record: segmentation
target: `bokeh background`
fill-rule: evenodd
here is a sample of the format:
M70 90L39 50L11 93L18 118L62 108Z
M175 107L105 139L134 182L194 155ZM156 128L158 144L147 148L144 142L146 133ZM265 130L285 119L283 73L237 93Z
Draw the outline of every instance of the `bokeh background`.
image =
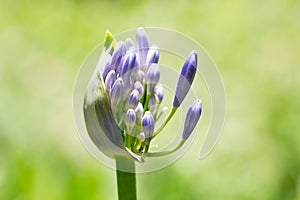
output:
M16 0L0 0L0 192L0 200L13 200L42 199L46 200L85 199L117 199L115 172L103 166L90 156L81 144L75 129L72 110L72 90L77 71L87 55L103 38L103 34L107 28L116 33L141 26L157 26L175 29L188 35L203 45L217 64L222 75L227 95L227 113L223 134L218 144L211 154L205 160L198 160L199 146L195 145L176 163L160 171L138 176L138 195L141 200L164 199L177 200L220 199L255 199L259 200L274 199L300 200L300 72L300 19L300 0L263 0L201 1L191 0L181 1L153 0L143 1L109 0L105 1L55 0L50 1Z

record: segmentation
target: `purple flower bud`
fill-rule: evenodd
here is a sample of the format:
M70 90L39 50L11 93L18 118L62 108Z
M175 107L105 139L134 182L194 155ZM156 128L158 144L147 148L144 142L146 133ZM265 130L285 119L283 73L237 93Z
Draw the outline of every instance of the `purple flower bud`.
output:
M127 50L131 48L132 47L134 47L134 44L132 40L130 39L132 38L127 38L125 41L125 45Z
M134 110L133 109L129 109L126 114L124 121L125 125L126 125L127 131L131 132L135 125L136 121L136 115Z
M128 97L128 101L127 104L128 108L135 108L138 104L140 100L140 96L138 90L134 89L129 95Z
M145 79L147 84L152 83L157 83L159 81L160 77L160 72L159 65L155 63L153 64L151 64L147 71Z
M153 63L158 63L159 58L160 54L159 48L155 45L152 45L147 54L146 61L145 60L145 65L148 66L152 64Z
M123 95L124 89L124 84L122 78L118 78L113 85L111 90L110 92L111 104L112 106L116 106L119 101L120 100L121 100Z
M140 54L136 53L136 60L135 65L135 69L141 69L142 65L141 67L139 55Z
M106 89L110 90L116 79L116 74L114 70L111 70L107 75L105 81L105 83Z
M124 57L124 58L121 63L120 70L120 76L122 76L126 73L128 72L131 73L131 71L136 65L136 54L134 50L129 50Z
M102 73L103 80L105 80L107 75L110 71L111 69L112 71L111 65L111 61L110 61L106 63L104 67L104 69Z
M150 44L149 45L149 40L143 28L142 29L141 27L137 29L136 36L136 42L138 53L139 53L140 63L141 64L143 65L145 62L149 48Z
M134 83L134 89L136 89L139 93L140 96L142 96L144 91L143 84L142 86L141 82L137 81Z
M152 115L150 111L146 111L142 119L142 126L145 136L145 140L148 142L150 142L152 136L154 131L154 120Z
M152 92L157 82L159 81L160 77L160 72L159 65L154 63L155 64L150 65L150 66L147 71L146 75L145 80L147 84L147 92L150 93Z
M159 84L159 86L158 84L155 88L155 93L159 101L159 103L163 101L162 100L164 96L164 90L163 86Z
M119 41L121 42L118 42L116 47L112 55L111 65L112 67L115 71L119 71L119 69L118 69L120 65L122 58L126 53L126 47L124 42L123 41Z
M184 128L182 136L182 139L187 140L189 136L190 136L196 125L201 115L202 109L202 101L198 99L191 105L187 113L185 121Z
M176 91L173 103L173 107L179 107L182 102L187 94L190 88L196 73L197 63L197 53L194 51L192 51L189 55L185 61L183 65L179 79L177 84Z
M144 106L140 103L138 103L137 107L135 109L136 116L136 120L137 122L141 122L144 110L143 107Z

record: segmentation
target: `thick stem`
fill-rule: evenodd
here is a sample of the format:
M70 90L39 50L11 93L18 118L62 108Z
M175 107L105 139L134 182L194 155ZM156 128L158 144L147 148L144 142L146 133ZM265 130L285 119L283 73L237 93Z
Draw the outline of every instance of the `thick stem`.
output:
M118 199L121 200L135 200L137 199L136 190L136 182L135 165L134 161L135 162L132 158L128 157L117 157L116 160L116 173L117 179L118 195Z

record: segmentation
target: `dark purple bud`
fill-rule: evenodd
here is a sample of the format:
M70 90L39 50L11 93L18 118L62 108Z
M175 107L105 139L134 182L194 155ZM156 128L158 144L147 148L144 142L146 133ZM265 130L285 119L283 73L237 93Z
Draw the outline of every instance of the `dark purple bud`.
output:
M185 120L184 128L182 136L182 139L187 140L191 134L197 124L198 121L201 115L202 109L202 101L198 99L191 105L187 113Z
M159 101L159 103L163 101L162 100L164 96L164 89L162 85L158 84L155 88L155 93Z
M119 41L121 42L118 42L116 47L112 55L111 66L115 71L119 71L119 69L122 58L126 53L126 47L124 42L123 41Z
M134 89L129 95L128 98L128 102L127 104L128 108L135 108L138 104L140 100L140 96L138 90Z
M118 78L113 85L111 90L110 93L111 104L112 106L116 106L117 104L122 98L124 90L124 84L122 78Z
M109 61L105 64L104 69L102 73L103 80L105 80L107 75L110 71L111 69L112 71L111 65L111 61Z
M185 61L183 65L179 79L177 84L176 91L173 103L173 107L179 107L182 102L187 94L190 88L195 76L197 67L197 53L194 51L192 51L189 55Z
M107 75L105 81L105 83L106 89L110 90L116 79L116 74L114 70L111 70Z
M120 76L122 76L128 72L131 73L133 68L136 66L136 54L134 50L129 50L124 57L124 58L121 63L120 70Z
M136 121L136 115L134 110L133 109L129 109L126 114L124 121L125 124L128 132L131 132L135 125Z
M145 65L148 66L152 64L153 63L158 63L159 58L160 54L159 48L156 45L152 45L149 50L147 54L146 61L145 60Z
M149 45L149 40L143 28L142 29L141 27L137 29L136 36L136 42L138 53L139 53L140 63L141 64L143 65L145 63L146 59L150 44Z
M142 126L145 136L145 140L148 142L150 142L152 136L154 131L154 120L152 115L150 111L146 111L142 119Z

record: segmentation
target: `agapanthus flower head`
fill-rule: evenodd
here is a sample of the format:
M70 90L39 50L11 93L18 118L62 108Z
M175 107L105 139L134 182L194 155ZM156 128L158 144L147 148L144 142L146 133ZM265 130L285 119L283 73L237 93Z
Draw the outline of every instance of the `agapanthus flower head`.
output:
M150 144L153 138L159 134L167 124L187 94L195 76L197 65L197 53L193 50L185 61L183 65L177 85L172 109L167 117L157 127L155 126L159 119L165 116L164 113L168 111L163 105L164 93L164 85L159 83L161 75L159 62L160 52L159 47L153 43L150 47L150 41L144 29L138 28L136 34L136 46L129 37L124 41L117 41L113 39L112 35L107 33L104 48L104 53L105 61L101 62L101 71L98 72L98 79L94 92L98 94L94 104L100 124L109 140L119 148L123 150L139 162L143 161L142 157L147 156ZM189 109L186 118L182 137L184 142L190 136L198 121L202 110L202 102L198 99ZM102 137L95 136L94 141Z

